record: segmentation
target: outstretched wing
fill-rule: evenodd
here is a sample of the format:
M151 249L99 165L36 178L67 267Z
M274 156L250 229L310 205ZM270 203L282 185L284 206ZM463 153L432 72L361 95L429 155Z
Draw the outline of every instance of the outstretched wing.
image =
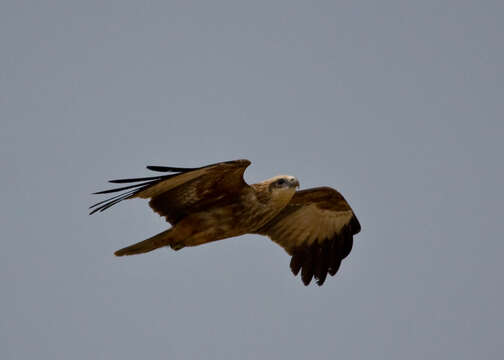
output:
M361 230L360 224L349 205L340 193L330 187L321 187L296 192L294 196L286 208L267 224L256 232L267 236L280 245L292 256L290 266L293 273L297 275L301 269L302 282L307 286L314 276L319 286L323 284L328 273L333 276L338 271L341 261L350 253L353 243L353 236Z
M243 174L246 168L250 164L250 160L236 160L213 164L197 168L184 168L153 166L146 167L153 171L174 173L173 174L139 178L111 180L110 183L135 183L135 184L94 193L103 194L118 192L122 193L90 206L91 214L103 211L123 200L134 198L151 198L149 204L154 211L163 216L173 225L188 214L216 202L228 200L248 186L243 179Z

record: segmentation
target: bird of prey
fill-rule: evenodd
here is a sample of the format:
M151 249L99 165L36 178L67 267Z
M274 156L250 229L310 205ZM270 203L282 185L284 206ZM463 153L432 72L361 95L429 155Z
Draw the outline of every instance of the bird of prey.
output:
M114 255L121 256L145 253L167 245L175 250L250 233L265 235L284 248L291 257L290 267L295 276L301 271L301 279L307 286L314 276L319 286L323 284L328 274L335 275L343 259L351 252L354 235L360 232L361 226L350 206L339 192L329 187L321 187L298 191L299 183L295 176L279 175L259 183L248 185L243 178L244 171L250 164L250 160L234 160L193 168L146 166L150 170L170 174L139 178L111 180L110 183L126 183L130 185L94 193L99 194L121 192L115 196L91 206L91 214L105 210L123 200L134 198L150 199L149 204L152 209L167 220L172 227L148 239L116 251Z

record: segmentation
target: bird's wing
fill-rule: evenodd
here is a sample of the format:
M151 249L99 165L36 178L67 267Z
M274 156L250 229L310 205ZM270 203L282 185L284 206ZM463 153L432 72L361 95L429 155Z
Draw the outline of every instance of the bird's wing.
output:
M103 211L121 201L126 199L137 198L147 198L151 199L149 203L153 210L165 218L172 224L176 223L188 213L196 211L203 206L207 206L215 202L224 200L238 193L248 186L242 177L246 167L250 164L250 160L236 160L213 164L197 168L183 168L151 166L146 167L153 171L174 173L173 174L139 178L111 180L112 183L135 183L135 184L98 192L94 194L104 194L118 192L122 193L91 206L91 214L99 211Z
M334 275L339 268L341 261L350 253L353 243L353 236L361 230L360 223L349 205L340 193L330 187L321 187L296 192L289 204L274 218L257 232L261 234L269 236L272 240L280 245L292 256L290 266L293 273L297 275L301 269L302 282L307 286L314 276L318 285L322 285L326 278L327 274Z

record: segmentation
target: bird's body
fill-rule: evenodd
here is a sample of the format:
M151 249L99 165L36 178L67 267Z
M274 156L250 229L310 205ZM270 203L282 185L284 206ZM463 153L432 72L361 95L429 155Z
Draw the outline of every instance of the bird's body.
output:
M341 261L350 251L352 244L352 235L360 231L360 225L348 204L338 192L330 188L318 188L295 192L300 183L294 176L280 175L257 184L247 185L243 179L243 171L251 163L247 160L237 160L195 168L147 167L154 171L177 172L177 174L146 178L111 180L115 183L142 182L135 185L99 192L104 193L133 189L92 206L93 212L102 211L122 200L135 197L149 198L151 208L172 223L171 228L146 240L119 250L115 254L119 256L144 253L167 245L175 250L250 233L264 234L270 237L292 255L291 267L295 275L302 268L303 282L307 285L313 276L317 278L319 285L323 283L328 272L333 275L337 270Z

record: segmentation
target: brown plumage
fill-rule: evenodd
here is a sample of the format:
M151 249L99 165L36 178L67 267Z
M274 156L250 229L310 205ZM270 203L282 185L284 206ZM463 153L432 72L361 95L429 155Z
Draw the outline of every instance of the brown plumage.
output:
M148 166L149 170L173 174L131 179L110 180L114 183L137 183L95 193L102 194L124 191L120 194L91 206L92 212L103 211L124 199L137 198L147 198L152 209L167 220L173 227L150 238L114 252L118 256L145 253L167 245L175 250L249 233L266 235L282 247L292 256L290 266L295 276L301 271L302 282L307 286L314 276L318 285L322 285L328 274L335 275L343 259L350 253L353 243L353 236L360 231L360 224L352 210L341 194L330 187L314 188L295 192L300 183L294 176L280 175L257 184L249 185L243 180L243 174L250 161L246 160L236 160L195 168L184 168Z

